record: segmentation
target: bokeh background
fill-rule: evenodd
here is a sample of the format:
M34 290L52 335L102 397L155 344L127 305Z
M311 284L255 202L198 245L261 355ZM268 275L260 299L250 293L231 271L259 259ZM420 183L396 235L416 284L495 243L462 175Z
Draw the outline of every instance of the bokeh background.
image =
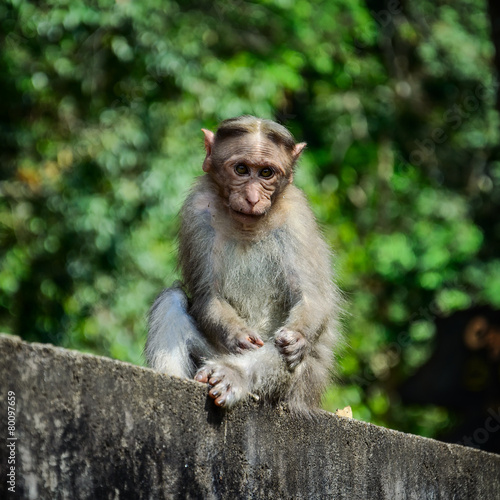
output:
M347 345L339 360L339 379L326 394L324 406L328 411L351 404L355 418L425 436L448 436L468 418L459 406L405 395L401 388L429 359L433 367L425 382L416 382L423 395L441 381L477 383L455 394L457 401L480 394L468 407L479 420L470 431L475 445L492 442L473 435L490 412L500 412L500 331L490 327L486 342L484 327L468 345L476 363L464 366L462 332L478 311L494 322L494 311L500 307L500 162L495 43L499 28L498 6L479 0L379 0L238 0L48 1L4 0L0 5L0 330L33 341L45 342L141 364L148 308L161 288L175 280L177 213L194 177L200 174L204 154L201 127L214 129L221 119L247 113L280 121L308 145L295 179L306 193L335 255L337 278L347 298L345 325ZM446 328L448 343L440 347L440 321L456 324Z

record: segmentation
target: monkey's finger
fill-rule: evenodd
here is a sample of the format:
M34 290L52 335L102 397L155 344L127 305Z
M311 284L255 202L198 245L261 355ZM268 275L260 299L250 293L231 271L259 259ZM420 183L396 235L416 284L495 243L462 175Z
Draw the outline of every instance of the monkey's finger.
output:
M247 340L253 344L259 347L265 346L263 341L259 336L255 335L249 335L248 337L247 335Z
M276 339L275 342L277 345L282 346L291 345L296 344L298 340L296 336L294 335L282 335Z
M249 340L242 340L238 342L238 347L242 353L245 350L252 350L261 347L261 345L258 345L253 343Z
M286 360L289 366L293 368L294 367L298 365L299 363L303 358L303 357L302 353L298 352L295 353L287 357Z
M281 352L288 355L292 355L296 353L300 354L304 351L305 347L303 344L297 344L299 343L295 344L292 344L279 347L280 352Z
M291 349L295 349L295 345L288 342L280 341L274 342L279 350L283 351Z

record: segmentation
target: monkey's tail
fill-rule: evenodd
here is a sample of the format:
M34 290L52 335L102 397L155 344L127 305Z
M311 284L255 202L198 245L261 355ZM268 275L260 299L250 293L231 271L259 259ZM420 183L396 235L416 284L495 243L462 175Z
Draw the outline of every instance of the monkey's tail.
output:
M157 297L149 313L148 330L148 337L144 352L148 365L155 370L171 375L187 378L192 378L197 368L197 361L203 356L209 355L212 349L198 329L194 321L187 311L188 299L181 287L181 283L176 283L174 287L166 289Z

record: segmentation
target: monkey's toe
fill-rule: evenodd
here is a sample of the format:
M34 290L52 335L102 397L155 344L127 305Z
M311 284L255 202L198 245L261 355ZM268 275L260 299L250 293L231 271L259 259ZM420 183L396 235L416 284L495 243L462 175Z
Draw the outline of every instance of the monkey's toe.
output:
M229 385L219 384L213 387L209 392L209 396L213 399L215 404L221 407L225 407L229 400L229 407L231 404L231 402L234 398Z
M204 367L199 370L198 371L195 376L194 379L195 380L202 383L208 383L210 376L210 371Z
M209 384L211 387L208 394L214 401L217 406L229 408L242 399L248 392L248 388L241 373L237 370L223 364L215 364L209 361L208 364L202 367L195 376L195 380Z

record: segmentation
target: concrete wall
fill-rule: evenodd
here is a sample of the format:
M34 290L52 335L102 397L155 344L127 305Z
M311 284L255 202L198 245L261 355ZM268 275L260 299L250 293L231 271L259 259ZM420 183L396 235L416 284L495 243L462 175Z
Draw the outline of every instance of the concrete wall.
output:
M331 498L340 499L500 499L500 456L404 434L322 412L314 421L291 416L285 409L272 409L251 401L227 414L207 400L206 387L195 382L166 377L146 369L104 358L87 355L46 345L24 343L18 337L0 336L0 438L1 498L70 499L250 498L255 499ZM12 437L18 440L8 440L8 391L15 393L15 406L11 406ZM8 491L8 458L14 459L15 494Z

